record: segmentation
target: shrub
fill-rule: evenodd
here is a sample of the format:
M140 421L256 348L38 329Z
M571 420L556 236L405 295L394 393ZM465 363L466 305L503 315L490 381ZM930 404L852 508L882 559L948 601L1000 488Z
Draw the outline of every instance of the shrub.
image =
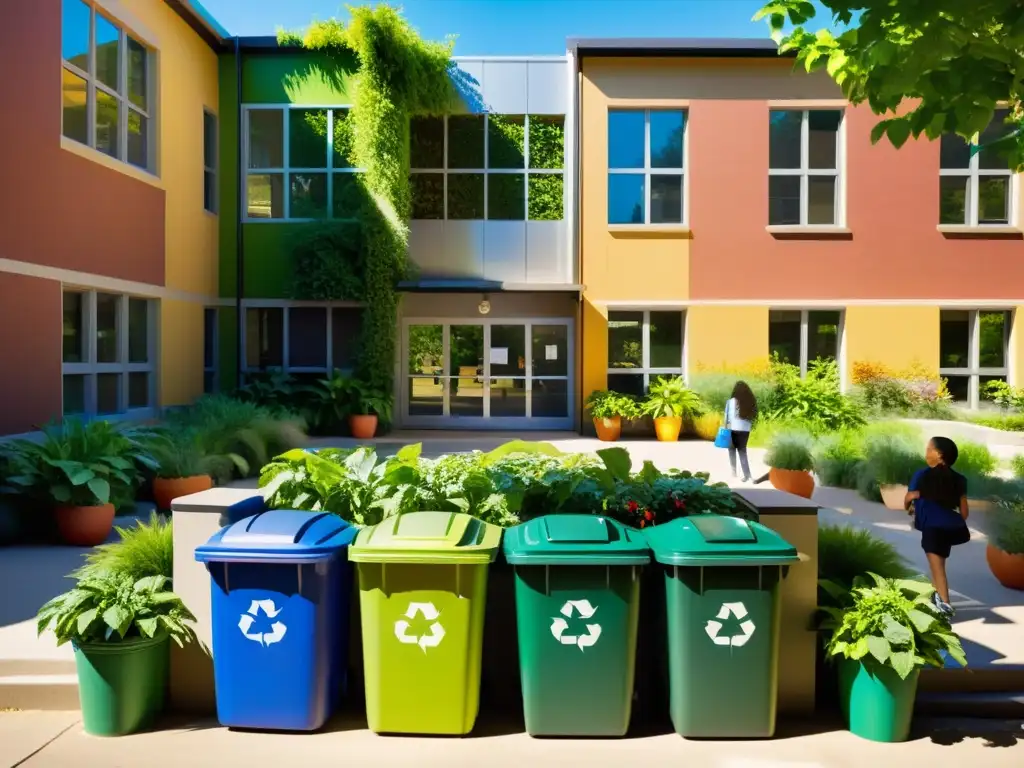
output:
M857 389L857 397L869 411L880 414L892 413L901 415L948 419L953 415L944 381L935 373L920 366L912 366L907 370L895 371L875 362L855 362L852 367L852 380Z
M982 389L981 393L983 398L992 402L1004 409L1020 412L1024 409L1024 389L1012 387L1006 381L988 381Z
M846 590L850 590L858 578L866 577L869 572L873 572L885 578L904 578L913 575L906 560L894 545L863 529L847 525L821 525L818 532L818 579L832 582ZM832 602L826 593L819 591L819 602Z
M640 409L635 397L606 390L599 390L591 393L586 400L585 407L592 417L596 419L605 419L619 417L626 419L638 418Z
M1024 484L1017 480L1010 480L992 475L967 474L965 478L967 482L968 495L969 499L988 500L1003 500L1017 497L1024 494Z
M691 417L704 412L705 406L700 397L693 391L686 387L683 378L679 377L660 377L650 385L648 395L641 405L642 412L654 418L671 417Z
M958 450L958 458L955 466L956 470L965 475L989 475L998 468L998 459L994 456L986 445L971 441L965 441L957 444Z
M844 430L825 437L815 446L813 453L815 471L823 485L851 489L856 489L858 474L865 458L862 433L854 430Z
M1024 555L1024 500L1018 499L1000 501L990 521L991 540L994 546L1007 553Z
M202 434L194 428L172 428L155 432L153 436L147 443L151 455L158 465L155 473L158 478L183 478L205 475L221 478L230 477L236 468L243 477L249 474L249 467L244 458L237 454L218 455L208 453Z
M971 422L979 425L1001 430L1013 432L1024 432L1024 414L1000 415L976 415L972 414L968 417Z
M861 465L856 489L864 498L874 501L881 500L879 486L891 484L907 485L916 471L926 466L921 449L917 447L916 441L911 443L905 435L895 434L873 434L866 437L865 444L865 460Z
M715 440L719 430L723 424L723 415L716 411L712 411L693 418L690 423L690 428L693 434L700 439L710 441Z
M799 369L792 365L777 363L775 379L777 383L775 409L769 414L772 419L795 420L805 423L808 429L816 434L865 424L863 408L858 402L840 392L838 367L833 360L816 360L810 364L806 376L801 377Z
M765 462L768 466L776 469L800 471L811 471L814 466L812 455L813 439L809 434L800 432L787 432L776 435L765 456Z
M125 576L134 581L151 576L173 577L173 534L171 522L166 522L157 514L153 512L148 525L141 520L132 528L115 527L121 541L101 545L86 555L86 565L74 573L75 578L83 579L98 576L104 573Z
M1015 477L1019 479L1024 479L1024 454L1016 455L1011 459L1010 463L1012 471Z
M737 381L743 380L748 384L754 394L760 411L769 411L773 408L775 383L766 372L752 372L748 375L740 374L706 372L692 375L688 378L688 386L700 396L710 409L723 412L727 401L731 397L732 391Z

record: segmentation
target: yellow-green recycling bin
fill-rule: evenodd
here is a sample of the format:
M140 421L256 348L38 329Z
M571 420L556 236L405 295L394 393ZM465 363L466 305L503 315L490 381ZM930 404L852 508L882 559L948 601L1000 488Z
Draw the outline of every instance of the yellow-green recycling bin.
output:
M488 567L497 555L503 529L462 513L440 512L416 512L388 518L378 525L361 530L349 550L349 559L357 564L360 593L367 721L370 729L378 733L464 735L472 731L478 711Z

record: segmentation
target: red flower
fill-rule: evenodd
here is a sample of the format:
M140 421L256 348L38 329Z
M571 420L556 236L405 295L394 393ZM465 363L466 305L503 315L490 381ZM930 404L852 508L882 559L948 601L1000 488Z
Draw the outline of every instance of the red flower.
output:
M648 521L652 521L654 517L654 513L650 510L646 510L644 513L644 519Z
M643 528L644 528L646 524L646 521L642 519L641 520L638 527Z
M639 506L636 501L631 500L627 503L627 507L630 513L634 513L638 511Z

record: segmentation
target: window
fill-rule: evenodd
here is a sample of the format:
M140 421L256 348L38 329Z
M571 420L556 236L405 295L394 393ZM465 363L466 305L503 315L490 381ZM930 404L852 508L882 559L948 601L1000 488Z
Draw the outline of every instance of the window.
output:
M562 220L564 216L563 176L564 160L564 120L563 116L486 114L414 118L411 123L410 158L411 162L412 218L420 220L493 220L516 221Z
M818 360L838 360L842 330L842 312L835 310L770 310L769 315L769 355L777 355L781 361L799 366L802 374L806 374L809 363Z
M351 128L347 108L273 107L249 107L245 109L246 205L246 220L313 220L330 218L342 220L357 219L365 198L359 170L353 164Z
M843 113L839 110L772 110L770 114L769 155L769 226L833 226L842 224L840 169L842 157L840 135Z
M244 335L246 371L278 369L300 374L305 373L324 374L336 370L350 372L354 367L361 324L362 308L349 306L296 305L287 306L250 307L246 309Z
M679 110L611 110L608 114L608 224L681 224L685 222L684 194L685 184L684 173L686 112Z
M149 101L151 56L146 46L94 7L80 0L62 0L62 57L63 61L62 130L65 137L89 146L112 157L144 169L151 169L153 156L150 131L151 114Z
M940 141L940 181L939 222L943 225L983 226L1012 224L1014 219L1014 176L1008 168L1005 158L991 150L977 149L977 145L986 145L1008 134L1014 127L1005 123L1008 111L996 111L993 121L974 143L968 144L958 135L943 135Z
M608 388L613 391L640 396L645 395L651 382L661 376L678 376L683 374L685 326L685 313L680 311L657 311L632 310L608 312Z
M953 399L976 408L984 398L984 386L990 381L1006 381L1008 374L1008 342L1012 316L1008 311L996 310L941 310L940 315L940 355L939 374L947 380L947 387Z
M63 293L63 341L62 346L63 414L88 416L117 414L152 409L155 404L155 356L154 332L155 302L149 299L85 290L65 289Z
M219 385L217 374L219 353L219 337L218 310L214 308L205 308L204 316L204 393L212 393L218 391Z
M203 115L204 161L203 177L204 209L209 212L216 213L218 208L217 203L216 175L217 161L217 117L208 111L204 110Z

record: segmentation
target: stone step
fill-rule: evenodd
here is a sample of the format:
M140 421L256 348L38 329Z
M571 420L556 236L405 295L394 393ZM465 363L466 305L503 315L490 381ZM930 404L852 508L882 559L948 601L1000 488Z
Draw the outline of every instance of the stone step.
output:
M915 713L929 716L986 718L1001 719L1017 719L1024 718L1024 689L1013 691L975 691L919 692L915 703Z
M33 710L78 710L80 706L77 674L25 674L0 676L0 709Z
M61 675L76 674L76 666L73 657L66 659L24 659L0 658L0 678L14 676Z

